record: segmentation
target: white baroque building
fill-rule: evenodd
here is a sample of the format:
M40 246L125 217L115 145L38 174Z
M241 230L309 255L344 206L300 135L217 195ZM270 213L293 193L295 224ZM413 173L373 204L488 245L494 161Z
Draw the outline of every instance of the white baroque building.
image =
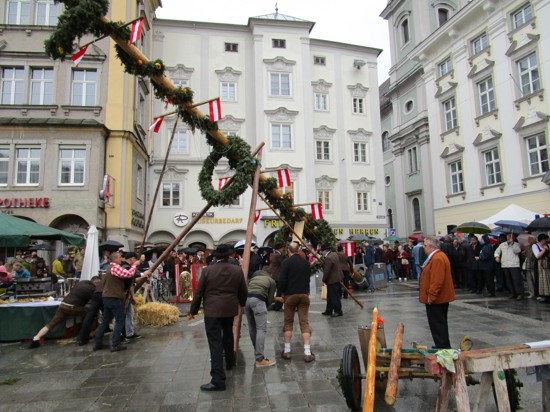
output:
M468 221L483 220L512 203L539 213L548 212L548 123L550 112L545 86L549 81L550 28L544 23L550 20L550 0L438 0L431 2L420 0L390 0L381 15L389 22L392 63L389 82L382 92L382 129L385 153L385 172L392 182L387 189L388 205L398 217L396 226L402 231L423 231L429 233L445 234L450 226ZM402 193L423 196L419 217ZM411 155L410 148L418 148Z
M177 85L189 86L194 92L194 99L197 103L220 95L223 118L217 123L224 133L240 135L254 148L263 140L266 144L263 150L262 168L288 168L296 203L322 202L324 216L340 239L356 233L379 234L386 226L383 182L376 179L377 171L382 170L377 69L379 49L310 38L313 22L275 13L250 18L247 25L240 25L156 19L154 23L154 57L161 57L167 66L167 75ZM198 175L209 150L204 135L190 130L181 121L176 127L176 133L158 200L156 204L148 241L152 243L171 242L188 222L205 204L198 189ZM249 211L251 191L247 190L233 205L213 208L183 240L183 245L199 244L211 248L220 243L244 239ZM166 118L159 134L152 137L152 152L148 193L152 194L157 184L175 119ZM264 211L255 228L255 240L260 244L267 244L281 223L271 211ZM232 175L227 163L220 162L214 173L214 185L223 177ZM155 116L170 111L160 102L156 102ZM208 113L207 104L200 109ZM266 207L259 201L258 208Z

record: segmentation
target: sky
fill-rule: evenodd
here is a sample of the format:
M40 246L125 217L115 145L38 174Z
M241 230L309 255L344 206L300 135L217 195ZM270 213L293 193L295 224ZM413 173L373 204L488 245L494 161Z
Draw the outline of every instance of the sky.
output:
M276 3L279 13L315 22L315 26L310 34L312 38L327 40L364 46L378 48L383 50L378 59L378 83L381 84L388 76L388 72L391 64L390 60L388 26L386 21L379 16L387 4L387 0L340 0L335 4L314 0L240 0L236 1L224 0L208 0L203 3L178 0L162 0L162 8L157 9L156 14L158 18L247 25L249 17L275 13Z

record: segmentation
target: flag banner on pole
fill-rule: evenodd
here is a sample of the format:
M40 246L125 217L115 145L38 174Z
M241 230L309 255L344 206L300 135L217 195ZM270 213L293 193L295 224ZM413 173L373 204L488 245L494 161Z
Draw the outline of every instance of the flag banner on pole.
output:
M355 255L355 244L352 242L346 242L344 245L344 251L346 256L349 257L354 257Z
M259 220L261 213L261 211L260 210L256 210L254 216L254 223L255 223Z
M131 32L129 42L129 44L135 43L137 41L141 39L141 35L144 23L144 19L142 18L132 23L131 28Z
M323 217L321 204L317 203L315 203L311 205L311 210L312 218L315 220L322 219Z
M152 128L154 133L158 133L160 129L160 127L163 121L164 117L165 116L161 116L161 117L154 118L154 120L153 124L149 127L148 131L151 131Z
M229 179L230 178L220 178L218 184L218 190L222 190L223 188L227 183Z
M290 175L288 169L277 170L278 175L278 179L279 187L291 186L292 184L291 180L290 179Z
M220 100L219 98L209 102L209 118L210 122L215 122L221 119L222 118L221 111L221 107Z
M73 53L72 60L77 68L78 66L78 65L84 56L87 50L88 46L87 46L80 48L78 52L74 54Z

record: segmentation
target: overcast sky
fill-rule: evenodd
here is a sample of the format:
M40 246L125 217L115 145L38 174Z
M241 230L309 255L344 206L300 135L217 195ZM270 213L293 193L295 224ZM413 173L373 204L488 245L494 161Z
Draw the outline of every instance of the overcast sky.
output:
M334 4L317 0L240 0L236 1L224 0L209 0L202 2L194 2L178 0L162 0L163 7L158 9L156 13L158 18L174 19L247 25L249 17L274 13L276 2L279 13L311 21L316 23L311 33L311 37L318 39L328 40L377 48L384 50L378 60L378 81L380 85L387 77L390 66L389 39L387 22L379 16L387 4L387 0L339 0Z

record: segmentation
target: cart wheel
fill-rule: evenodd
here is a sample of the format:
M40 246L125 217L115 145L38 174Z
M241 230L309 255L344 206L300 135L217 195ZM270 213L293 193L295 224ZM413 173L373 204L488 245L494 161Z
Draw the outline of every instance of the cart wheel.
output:
M355 345L349 344L343 349L343 391L347 405L351 410L356 411L361 409L362 383L361 368L357 351Z
M509 402L510 406L510 411L515 412L520 410L520 405L519 388L523 387L523 383L521 383L517 377L517 373L515 369L511 369L509 370L504 370ZM496 392L493 384L493 393L496 405L498 411L498 404L496 396Z

